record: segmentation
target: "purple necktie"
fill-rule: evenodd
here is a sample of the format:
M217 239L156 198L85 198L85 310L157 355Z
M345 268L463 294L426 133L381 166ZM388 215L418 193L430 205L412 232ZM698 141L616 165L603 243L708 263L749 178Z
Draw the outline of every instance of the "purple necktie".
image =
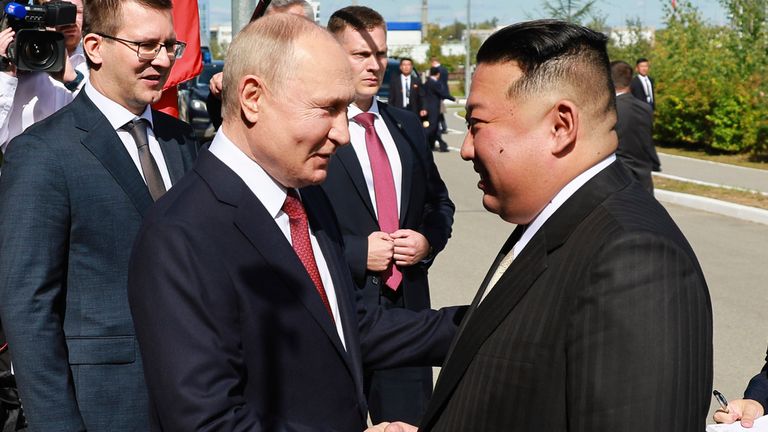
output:
M374 128L374 113L362 113L355 116L353 120L365 129L366 146L372 171L379 227L382 231L390 234L399 229L399 218L395 186L390 163L383 145ZM385 284L392 290L398 290L402 280L402 274L393 262L382 274Z

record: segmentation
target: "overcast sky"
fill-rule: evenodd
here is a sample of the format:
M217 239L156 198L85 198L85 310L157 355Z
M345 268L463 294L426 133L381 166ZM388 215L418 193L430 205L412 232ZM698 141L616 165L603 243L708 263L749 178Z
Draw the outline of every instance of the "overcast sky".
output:
M663 5L669 4L669 0L597 0L596 7L607 17L609 26L623 26L627 19L639 17L646 26L661 27L663 22ZM543 17L541 5L544 1L504 0L471 0L471 22L483 21L495 17L499 19L500 24L506 24ZM381 13L387 21L420 21L421 9L421 0L358 0L357 4L372 7ZM466 0L429 0L429 21L448 25L455 20L464 21L466 17ZM699 8L705 18L714 23L725 23L725 13L717 0L691 0L692 4ZM230 23L230 0L210 0L211 25ZM351 0L320 0L320 14L321 24L325 24L330 14L337 9L351 4Z

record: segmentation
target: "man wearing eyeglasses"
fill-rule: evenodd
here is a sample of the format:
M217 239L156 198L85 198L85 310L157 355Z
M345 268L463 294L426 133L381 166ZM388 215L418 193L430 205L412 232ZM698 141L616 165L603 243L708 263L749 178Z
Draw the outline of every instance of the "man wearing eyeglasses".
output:
M12 353L20 393L31 431L148 431L148 404L142 367L127 299L127 272L132 243L147 209L191 167L196 151L190 126L149 108L158 98L172 66L183 52L184 44L175 39L170 0L90 0L86 1L83 45L91 72L84 88L73 102L12 140L5 157L0 187L0 313Z

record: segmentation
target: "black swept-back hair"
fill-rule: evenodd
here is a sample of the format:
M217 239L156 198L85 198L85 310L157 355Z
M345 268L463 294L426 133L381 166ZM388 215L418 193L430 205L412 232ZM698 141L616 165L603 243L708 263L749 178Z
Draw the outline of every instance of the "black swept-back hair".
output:
M523 76L513 82L507 90L507 97L526 97L542 92L549 88L568 86L583 97L583 103L589 105L596 102L595 108L599 111L607 112L615 107L614 96L615 92L610 73L610 66L606 47L608 39L605 35L585 27L557 20L535 20L507 26L491 35L481 46L477 55L477 64L496 64L514 62L521 71Z

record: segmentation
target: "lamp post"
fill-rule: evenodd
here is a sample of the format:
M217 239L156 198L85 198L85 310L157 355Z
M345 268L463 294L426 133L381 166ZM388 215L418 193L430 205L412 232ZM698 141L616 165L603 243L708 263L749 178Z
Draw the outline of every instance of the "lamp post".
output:
M471 27L470 14L471 0L467 0L466 26L465 49L465 97L468 97L470 85L471 85Z

